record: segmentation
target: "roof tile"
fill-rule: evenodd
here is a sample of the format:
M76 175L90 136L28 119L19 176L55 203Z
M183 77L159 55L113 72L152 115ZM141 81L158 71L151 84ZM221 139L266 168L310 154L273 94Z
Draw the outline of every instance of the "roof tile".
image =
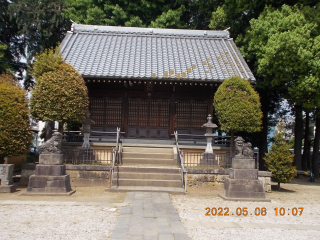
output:
M94 31L94 26L76 24L73 28L75 32L68 32L61 45L62 53L66 62L72 65L85 77L102 77L104 78L125 77L137 79L143 78L150 79L154 78L165 80L190 80L195 81L202 80L214 82L219 82L231 76L236 75L255 81L254 77L248 66L233 41L229 36L228 32L218 31L208 31L206 36L203 31L197 30L157 29L152 29L152 33L146 28L110 27L112 26L97 26L98 30Z

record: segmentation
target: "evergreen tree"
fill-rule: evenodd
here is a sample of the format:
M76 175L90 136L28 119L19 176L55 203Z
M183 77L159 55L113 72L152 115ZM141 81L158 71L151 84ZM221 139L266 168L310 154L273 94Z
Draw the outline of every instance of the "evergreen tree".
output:
M247 54L256 60L257 73L265 79L264 84L272 88L283 95L294 107L295 115L295 165L301 170L301 147L303 126L302 119L302 112L303 108L309 111L317 106L320 100L319 71L319 62L320 36L314 37L312 33L317 30L317 24L307 20L300 9L296 6L292 7L284 5L281 9L277 10L267 7L260 15L258 19L251 19L251 27L246 36L249 41Z
M222 131L231 132L231 153L233 154L234 131L235 132L243 131L248 132L256 132L261 131L262 116L261 107L259 96L248 81L237 76L233 76L225 80L219 87L215 94L213 103L218 120L219 120L220 128Z
M13 78L13 76L8 74L4 73L0 75L0 158L19 155L26 154L31 144L31 129L30 124L28 102L26 96L26 91L21 88Z
M68 19L71 19L79 24L101 25L120 26L143 27L148 26L164 13L168 12L170 9L175 10L181 6L175 6L175 1L165 0L134 0L130 1L118 0L108 0L104 1L88 0L66 0L67 7L64 11L63 15Z
M18 54L18 60L22 56L26 58L28 65L32 64L34 58L37 53L42 53L45 49L58 46L64 37L66 33L70 28L71 24L70 20L63 17L62 12L65 7L65 0L43 0L39 1L35 0L12 0L8 6L9 11L11 18L14 22L18 29L16 35L17 36L16 47ZM34 82L30 75L27 74L25 78L25 88L28 89L33 87Z
M266 154L264 158L266 167L267 167L268 171L272 172L272 180L278 183L278 188L280 191L280 183L286 183L292 180L296 175L296 169L292 164L294 160L294 155L289 150L289 145L284 138L285 134L284 130L284 126L282 123L278 125L278 131L275 132L274 142L271 147L270 151Z
M63 132L63 124L66 122L81 122L83 119L86 113L88 105L88 97L87 88L81 75L70 65L64 62L59 51L55 51L52 49L44 51L41 55L37 55L31 74L35 77L36 81L31 97L30 103L31 114L34 120L49 121L59 121L59 131Z

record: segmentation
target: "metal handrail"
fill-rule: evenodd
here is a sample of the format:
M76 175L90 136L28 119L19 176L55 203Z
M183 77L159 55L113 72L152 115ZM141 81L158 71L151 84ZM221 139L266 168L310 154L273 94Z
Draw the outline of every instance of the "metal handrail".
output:
M116 142L116 147L112 149L113 158L112 161L111 175L110 180L110 188L112 185L112 181L114 170L115 162L117 157L119 153L119 148L120 150L119 146L120 140L120 128L117 128L117 132L115 133L117 133Z
M178 135L177 131L174 132L176 145L177 150L177 154L179 158L180 162L181 170L181 176L182 184L184 185L185 191L186 193L187 191L187 172L185 171L183 159L183 151L179 149L178 139Z

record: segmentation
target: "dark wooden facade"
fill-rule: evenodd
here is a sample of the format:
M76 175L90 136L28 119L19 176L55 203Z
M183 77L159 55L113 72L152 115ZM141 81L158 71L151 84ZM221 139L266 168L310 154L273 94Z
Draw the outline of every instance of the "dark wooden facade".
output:
M90 104L89 108L92 118L95 122L91 128L96 131L114 132L118 126L127 138L139 138L166 139L170 138L176 128L180 134L203 134L205 130L201 127L206 121L207 115L213 113L213 97L217 88L217 84L188 82L174 82L117 80L89 79L85 79L89 92Z

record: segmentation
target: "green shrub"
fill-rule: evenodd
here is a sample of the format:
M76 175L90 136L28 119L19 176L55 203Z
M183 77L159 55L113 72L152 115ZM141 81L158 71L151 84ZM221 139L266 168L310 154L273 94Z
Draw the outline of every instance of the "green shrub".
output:
M1 74L0 77L0 156L4 157L9 156L22 155L27 153L29 148L31 144L31 129L30 124L28 102L26 98L26 92L16 83L11 75L7 74Z

